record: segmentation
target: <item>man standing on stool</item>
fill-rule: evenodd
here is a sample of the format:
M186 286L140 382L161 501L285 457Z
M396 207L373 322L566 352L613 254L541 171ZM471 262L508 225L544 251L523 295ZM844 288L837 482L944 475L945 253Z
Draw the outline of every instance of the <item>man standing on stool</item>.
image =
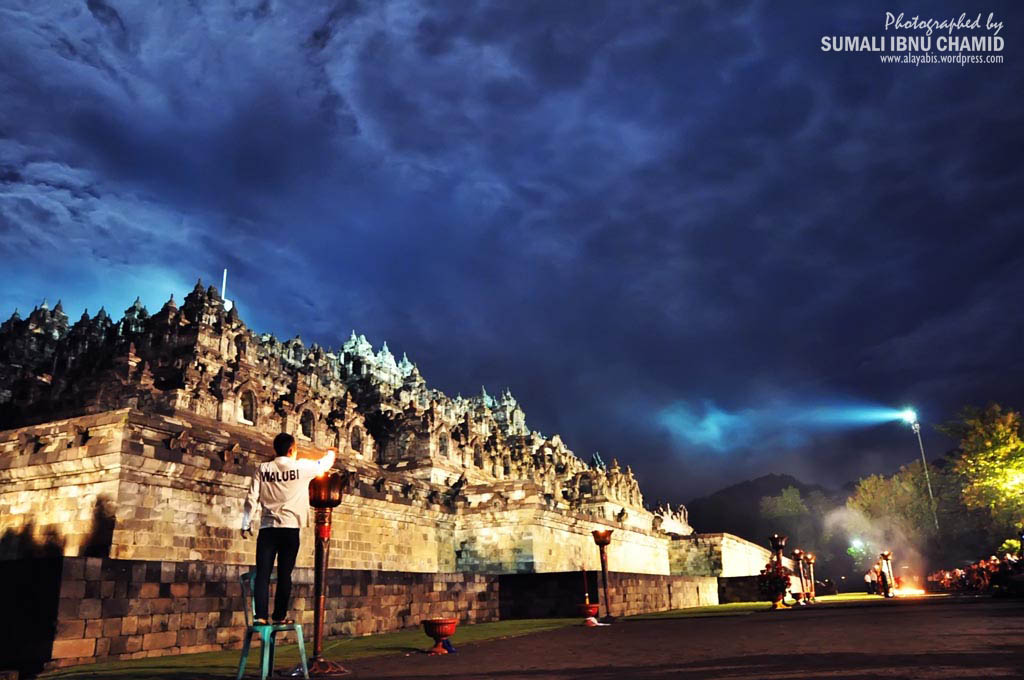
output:
M329 450L320 460L298 459L295 438L285 432L276 436L273 443L276 457L271 461L260 464L255 471L245 503L241 531L244 539L252 535L251 522L253 511L258 504L261 509L260 528L257 541L255 591L253 595L255 606L255 625L266 624L269 605L269 582L276 555L278 566L278 575L273 614L273 623L293 623L287 618L291 591L291 574L295 564L299 545L299 529L307 524L309 509L308 487L310 480L330 469L335 461L335 451Z

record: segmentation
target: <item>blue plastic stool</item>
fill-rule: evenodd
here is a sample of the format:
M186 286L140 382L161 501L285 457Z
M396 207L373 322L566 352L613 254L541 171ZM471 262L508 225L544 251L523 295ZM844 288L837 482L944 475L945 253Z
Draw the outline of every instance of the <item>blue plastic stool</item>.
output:
M260 676L261 680L267 680L273 670L276 645L276 633L295 630L297 636L297 640L304 680L309 680L305 646L301 624L296 623L286 624L272 624L254 625L255 613L255 602L252 596L254 587L255 571L242 573L240 578L244 594L250 603L245 610L247 628L242 649L236 680L242 680L245 670L248 658L252 636L258 633L261 641L261 669Z

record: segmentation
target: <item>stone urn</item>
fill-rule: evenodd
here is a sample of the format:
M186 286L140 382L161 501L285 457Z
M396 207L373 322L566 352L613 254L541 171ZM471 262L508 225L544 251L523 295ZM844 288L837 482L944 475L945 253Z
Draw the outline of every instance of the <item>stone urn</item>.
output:
M435 640L435 645L432 649L428 650L428 654L433 655L440 655L449 653L444 646L444 641L455 633L458 622L458 618L435 618L433 619L426 619L421 621L426 635Z

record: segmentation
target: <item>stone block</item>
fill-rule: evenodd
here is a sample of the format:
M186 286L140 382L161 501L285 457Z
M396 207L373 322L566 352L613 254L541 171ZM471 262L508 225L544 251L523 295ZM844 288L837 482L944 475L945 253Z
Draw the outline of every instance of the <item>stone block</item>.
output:
M60 593L62 598L81 599L85 597L85 581L81 580L69 581L65 580L61 585L61 589Z
M144 635L134 635L133 636L129 636L126 642L126 653L138 653L142 648Z
M71 639L55 640L52 647L51 658L56 659L90 657L94 655L96 644L96 639Z
M126 616L121 619L121 634L126 636L135 634L137 632L138 622L138 616Z
M152 614L167 614L171 613L173 606L173 600L170 598L156 598L151 600L150 601L150 610Z
M78 611L78 618L85 619L95 619L100 617L102 613L102 601L98 599L83 599L79 602Z
M156 598L159 596L160 584L151 582L142 583L139 589L139 598Z
M60 619L73 619L77 618L80 607L81 599L61 598L58 603L58 610L57 614Z
M85 577L85 558L69 557L65 557L62 569L62 581L67 582L82 581Z
M110 640L110 645L108 651L109 655L117 657L127 653L127 643L130 637L126 636L118 636Z
M108 619L103 619L102 636L108 638L120 635L122 626L122 618L110 618Z
M143 583L146 579L146 565L143 563L136 563L131 566L131 583Z
M102 571L103 559L99 557L89 557L85 559L85 580L100 580Z
M145 651L156 650L174 646L177 641L177 632L173 631L166 631L164 632L155 632L144 634L142 642L142 649Z
M192 629L182 629L178 631L177 641L177 645L181 647L190 647L197 644L198 635L196 630Z
M85 621L80 619L76 620L58 620L56 630L55 639L73 639L83 637L85 625Z
M103 599L101 609L103 618L118 618L129 614L129 601L126 599L119 599L111 598L109 599Z

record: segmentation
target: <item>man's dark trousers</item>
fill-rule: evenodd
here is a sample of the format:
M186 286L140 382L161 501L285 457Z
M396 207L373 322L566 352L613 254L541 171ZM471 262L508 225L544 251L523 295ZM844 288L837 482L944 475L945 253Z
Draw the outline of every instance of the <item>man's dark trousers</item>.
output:
M298 528L261 528L257 540L255 590L254 594L256 618L267 619L270 578L276 555L278 567L273 620L282 620L286 618L289 609L292 581L291 576L296 560L300 537Z

